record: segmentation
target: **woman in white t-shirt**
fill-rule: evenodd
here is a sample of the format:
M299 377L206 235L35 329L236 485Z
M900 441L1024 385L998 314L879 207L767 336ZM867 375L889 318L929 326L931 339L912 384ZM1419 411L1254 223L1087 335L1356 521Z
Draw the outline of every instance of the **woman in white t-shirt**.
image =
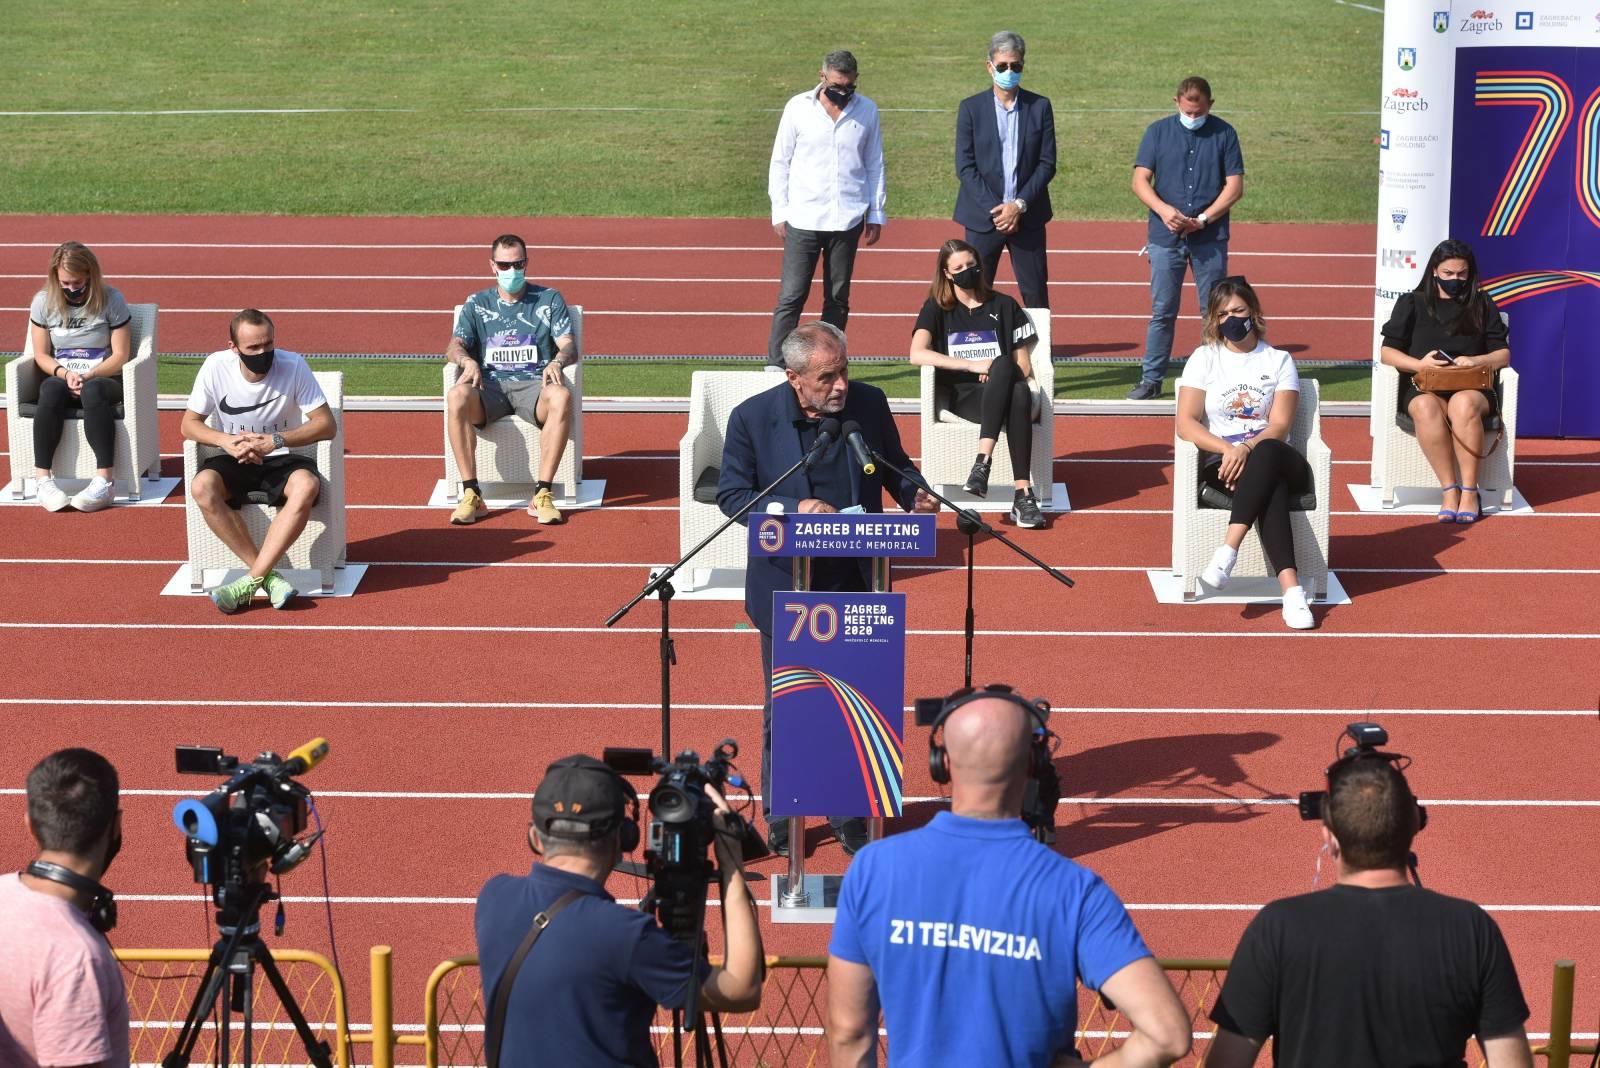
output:
M984 279L978 251L964 240L952 239L941 245L929 294L915 324L909 355L912 364L935 367L939 389L949 391L951 411L979 426L975 463L963 490L981 498L987 495L992 456L1000 430L1005 428L1015 482L1011 518L1020 527L1039 528L1045 524L1031 479L1033 405L1031 357L1038 337L1031 320L1014 298L993 291Z
M35 295L29 309L33 360L48 379L41 384L32 423L39 503L49 511L58 511L69 505L82 512L96 511L109 505L114 495L114 454L116 407L123 402L122 369L131 353L131 312L119 291L105 284L96 256L83 244L70 240L54 249L44 287ZM80 408L87 438L98 470L88 486L70 498L55 482L51 465L62 435L68 409Z
M1257 523L1265 554L1283 589L1283 619L1293 629L1310 629L1315 623L1296 572L1289 512L1291 498L1309 491L1312 476L1305 458L1287 442L1299 398L1299 379L1290 354L1265 344L1265 322L1256 293L1241 276L1221 280L1210 289L1200 347L1188 359L1178 386L1177 434L1202 450L1201 480L1231 498L1230 522L1224 540L1200 578L1217 591L1227 586L1244 535ZM1175 492L1198 492L1200 487L1175 487Z

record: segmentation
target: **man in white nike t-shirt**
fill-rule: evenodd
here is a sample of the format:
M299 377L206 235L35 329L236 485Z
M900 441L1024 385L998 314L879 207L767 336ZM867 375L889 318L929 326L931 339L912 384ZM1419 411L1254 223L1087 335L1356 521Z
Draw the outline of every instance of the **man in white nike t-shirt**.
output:
M212 531L250 569L244 577L209 591L212 601L225 613L235 612L263 589L274 608L283 608L297 592L274 568L303 529L321 488L314 461L288 449L330 439L337 433L333 415L303 356L275 348L273 323L266 314L251 308L236 314L230 324L231 347L209 355L197 377L180 427L184 438L224 450L203 463L189 490ZM278 512L257 547L238 509L259 491Z

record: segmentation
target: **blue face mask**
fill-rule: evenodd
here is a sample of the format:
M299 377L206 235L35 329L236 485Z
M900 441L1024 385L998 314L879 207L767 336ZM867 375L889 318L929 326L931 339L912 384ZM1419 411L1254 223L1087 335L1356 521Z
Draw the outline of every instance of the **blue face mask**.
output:
M1019 86L1021 79L1021 72L1015 71L997 72L992 73L994 84L1003 90L1008 91L1014 90Z
M516 293L523 287L525 280L524 270L520 269L497 270L497 280L501 289L508 293Z
M1196 116L1192 117L1179 111L1178 116L1183 126L1191 131L1196 130L1202 126L1208 116L1204 115Z

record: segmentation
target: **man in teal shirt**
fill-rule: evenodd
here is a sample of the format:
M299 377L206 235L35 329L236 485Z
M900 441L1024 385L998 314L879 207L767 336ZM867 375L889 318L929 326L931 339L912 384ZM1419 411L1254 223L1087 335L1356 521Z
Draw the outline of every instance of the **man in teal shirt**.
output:
M562 519L553 502L552 482L570 433L572 396L561 369L579 360L568 307L559 291L526 282L527 246L520 236L505 233L491 245L491 261L497 284L473 294L462 307L444 357L461 368L460 376L446 396L447 435L462 477L463 493L450 522L469 525L487 510L477 482L475 430L515 412L540 428L540 462L535 492L528 510L541 523L556 523Z

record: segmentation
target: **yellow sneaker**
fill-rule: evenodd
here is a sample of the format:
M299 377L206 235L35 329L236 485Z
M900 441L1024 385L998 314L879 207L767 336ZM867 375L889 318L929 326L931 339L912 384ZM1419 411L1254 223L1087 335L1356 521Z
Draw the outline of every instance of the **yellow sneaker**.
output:
M463 494L458 504L452 513L450 519L450 523L463 525L472 524L480 516L487 512L487 508L479 491L474 488L469 488Z
M562 521L561 513L555 507L553 501L553 493L549 490L541 490L536 492L528 508L528 514L537 518L538 522L542 524L558 523Z

